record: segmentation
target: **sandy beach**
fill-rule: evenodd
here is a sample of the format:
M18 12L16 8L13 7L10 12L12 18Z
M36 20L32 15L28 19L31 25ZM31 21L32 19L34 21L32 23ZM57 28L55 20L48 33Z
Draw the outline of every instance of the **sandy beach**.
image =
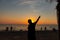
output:
M0 34L0 40L28 40L28 38L27 35L28 37L27 33L28 35L27 31L1 31ZM59 40L59 36L58 31L36 31L36 40Z

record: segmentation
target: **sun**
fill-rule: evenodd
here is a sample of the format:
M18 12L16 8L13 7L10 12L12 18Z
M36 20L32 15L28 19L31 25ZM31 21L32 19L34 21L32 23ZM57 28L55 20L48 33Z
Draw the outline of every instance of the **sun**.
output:
M28 18L32 20L32 23L34 23L35 19L34 17L32 17Z
M35 20L32 20L32 24L34 21Z

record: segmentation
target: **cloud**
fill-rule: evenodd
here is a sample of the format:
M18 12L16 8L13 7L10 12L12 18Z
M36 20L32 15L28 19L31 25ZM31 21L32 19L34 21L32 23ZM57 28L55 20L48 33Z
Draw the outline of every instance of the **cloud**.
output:
M9 9L10 11L13 11L13 10L18 10L18 11L21 11L21 12L24 11L25 12L25 11L27 12L27 11L32 11L32 12L45 12L52 9L53 8L52 6L54 6L54 4L51 5L45 2L45 0L4 0L4 1L2 0L3 1L1 5L2 9L5 9L6 10L6 9ZM51 7L52 7L52 8ZM10 10L11 9L11 10Z
M35 2L33 1L27 1L25 2L20 3L22 4L33 4Z

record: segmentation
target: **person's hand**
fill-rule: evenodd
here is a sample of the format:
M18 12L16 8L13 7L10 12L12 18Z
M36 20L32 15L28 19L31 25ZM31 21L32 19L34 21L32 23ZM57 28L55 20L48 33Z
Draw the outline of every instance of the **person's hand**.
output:
M37 17L40 18L40 17L41 16Z
M41 16L39 16L35 23L35 24L39 21L40 17Z

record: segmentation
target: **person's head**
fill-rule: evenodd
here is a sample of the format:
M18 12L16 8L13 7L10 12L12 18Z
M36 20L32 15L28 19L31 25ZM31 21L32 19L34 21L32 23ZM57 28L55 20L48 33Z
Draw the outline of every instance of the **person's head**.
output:
M30 19L28 19L28 23L31 24L32 22L32 20Z

